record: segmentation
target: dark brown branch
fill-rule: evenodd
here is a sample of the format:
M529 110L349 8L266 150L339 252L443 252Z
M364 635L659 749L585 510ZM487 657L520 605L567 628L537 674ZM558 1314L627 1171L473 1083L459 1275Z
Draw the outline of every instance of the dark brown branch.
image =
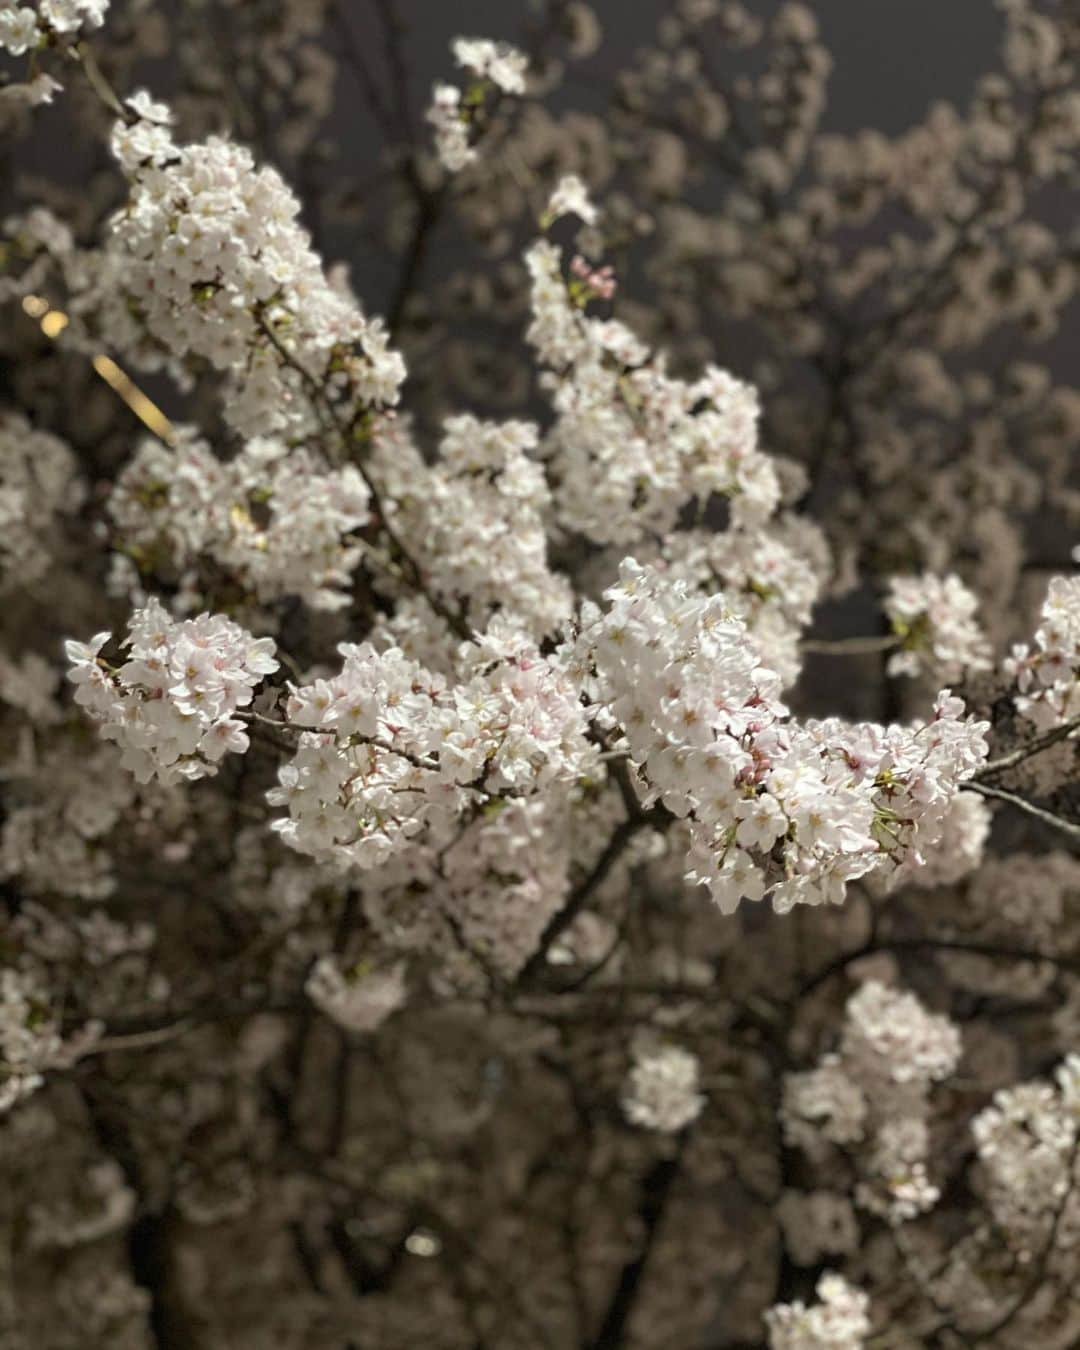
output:
M1070 719L1026 744L995 760L990 761L974 776L979 781L1013 767L1061 741L1067 739L1080 729L1080 716Z
M608 875L636 834L648 823L645 816L622 821L613 833L601 854L587 875L571 893L565 905L550 919L543 932L539 945L522 970L520 980L524 984L534 979L545 964L549 950L562 933L570 926Z
M655 1246L675 1183L679 1177L686 1140L683 1136L673 1156L658 1159L649 1169L641 1183L638 1216L644 1230L641 1245L636 1255L624 1265L596 1336L588 1345L588 1350L616 1350L624 1344L628 1325L643 1288L650 1256Z

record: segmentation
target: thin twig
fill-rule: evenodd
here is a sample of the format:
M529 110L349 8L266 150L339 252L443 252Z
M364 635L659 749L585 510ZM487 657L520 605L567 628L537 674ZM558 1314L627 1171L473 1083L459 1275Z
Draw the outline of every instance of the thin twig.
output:
M103 73L90 46L83 41L66 48L66 53L70 59L80 65L92 90L107 108L128 125L132 125L139 120L134 110L125 106Z
M1044 808L1038 806L1019 795L1010 791L975 780L968 780L960 785L963 789L975 792L983 796L1004 801L1045 824L1063 833L1075 842L1080 843L1080 825L1066 819Z
M1066 971L1080 973L1080 962L1067 960L1053 954L1024 947L1004 946L974 940L925 938L874 939L838 956L819 969L801 985L798 994L798 1002L858 960L878 953L928 950L981 956L992 959L1052 964Z
M886 636L860 636L834 640L807 640L799 644L800 651L806 654L845 655L854 655L887 651L899 646L902 640L899 636L890 634Z
M659 1158L642 1178L637 1216L644 1232L639 1248L623 1267L595 1338L589 1341L589 1350L612 1350L623 1345L626 1330L644 1285L650 1258L657 1242L674 1188L679 1178L688 1135L680 1136L675 1156Z
M197 1024L191 1018L185 1017L174 1023L151 1030L102 1038L94 1043L80 1055L80 1059L115 1052L124 1052L157 1046L184 1035Z
M615 865L633 838L649 821L644 815L623 820L613 833L603 851L588 874L572 892L566 903L549 921L543 932L539 945L522 970L520 979L525 982L533 978L546 962L548 951L561 934L570 926Z

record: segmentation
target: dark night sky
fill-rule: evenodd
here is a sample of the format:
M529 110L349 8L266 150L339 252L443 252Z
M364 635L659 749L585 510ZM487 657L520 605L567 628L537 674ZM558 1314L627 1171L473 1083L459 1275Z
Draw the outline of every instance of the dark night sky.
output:
M978 74L993 64L1001 21L992 0L818 0L812 4L835 62L826 123L829 129L849 131L871 125L891 134L906 128L937 98L963 101ZM527 0L473 0L460 5L441 0L400 0L400 13L411 25L409 41L422 91L435 77L448 74L447 44L456 33L514 39L531 8ZM614 70L625 64L627 56L655 32L657 18L670 9L670 0L591 0L605 30L604 46L588 67L593 71ZM377 29L368 0L351 0L352 22L358 36L377 42ZM763 13L773 11L775 4L757 5Z
M823 124L827 130L849 132L872 126L891 136L908 128L938 99L964 104L978 75L998 65L997 46L1002 23L993 0L810 0L833 60ZM470 0L465 4L436 0L395 0L403 23L413 114L419 126L435 80L454 78L455 66L448 46L455 35L486 36L519 42L534 6L531 0ZM603 113L608 105L615 74L628 65L636 49L654 40L658 21L672 9L673 0L591 0L605 33L598 53L570 67L566 83L550 99L550 107ZM332 130L345 162L361 177L372 168L380 146L354 78L342 66ZM384 259L352 246L349 233L330 226L324 240L330 257L349 257L354 282L369 308L378 313L387 302L389 281ZM344 0L348 21L374 72L386 76L382 30L372 0ZM777 0L749 0L750 7L765 16L777 10ZM708 183L699 185L701 202L709 199ZM738 57L728 68L738 71Z

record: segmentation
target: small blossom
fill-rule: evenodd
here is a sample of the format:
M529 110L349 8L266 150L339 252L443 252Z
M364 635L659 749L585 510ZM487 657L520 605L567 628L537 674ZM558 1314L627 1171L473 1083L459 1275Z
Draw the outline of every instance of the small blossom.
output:
M581 178L573 173L561 178L550 198L544 214L544 220L549 223L567 215L575 215L588 225L595 224L598 216L597 210L590 200L587 187Z
M676 1133L697 1118L705 1104L705 1098L699 1091L699 1074L697 1057L683 1048L671 1045L639 1047L635 1054L635 1060L623 1091L622 1102L625 1115L633 1124L663 1133Z

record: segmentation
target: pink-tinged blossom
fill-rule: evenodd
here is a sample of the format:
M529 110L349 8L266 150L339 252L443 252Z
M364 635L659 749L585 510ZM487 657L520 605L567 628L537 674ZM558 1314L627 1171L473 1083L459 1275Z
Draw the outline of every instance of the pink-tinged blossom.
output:
M309 378L325 385L325 399L347 421L396 403L405 368L378 319L365 318L349 290L328 278L299 220L299 202L274 168L256 166L250 151L218 136L188 146L172 142L165 108L137 98L129 105L140 120L117 126L113 148L130 179L129 201L112 219L109 243L98 285L119 295L124 305L110 309L110 335L120 348L130 347L145 366L164 365L184 379L186 362L202 360L225 375L229 390L223 406L228 422L243 436L302 431L318 427L323 405L312 407ZM93 287L79 298L81 308L100 301Z
M885 609L901 648L888 659L889 674L914 676L925 673L942 684L957 683L966 674L990 669L990 647L977 621L978 598L954 575L941 577L928 573L918 577L894 576L890 580Z
M343 866L374 868L405 847L419 847L431 833L437 837L457 818L483 807L486 801L575 783L595 770L597 751L586 737L587 717L576 687L557 658L543 657L527 639L488 637L465 657L474 672L455 687L392 648L381 653L369 644L342 644L344 664L339 676L293 688L286 708L290 725L304 729L296 756L282 767L269 801L290 811L273 825L292 848Z
M1003 664L1003 672L1016 683L1015 703L1018 711L1043 731L1080 714L1080 577L1058 576L1051 580L1040 614L1040 624L1034 635L1034 646L1016 644Z
M125 640L127 660L115 670L98 656L112 635L100 632L87 644L69 641L64 645L70 666L68 677L76 687L75 700L100 727L101 736L121 746L124 766L143 784L155 776L165 784L213 775L225 753L243 753L250 743L245 725L235 714L250 705L255 687L278 668L270 638L257 639L225 617L206 614L175 622L157 600L153 600L132 615Z
M769 893L778 912L800 903L842 902L848 882L871 872L918 866L921 849L936 842L959 786L986 758L985 724L965 719L962 701L941 693L930 722L909 727L794 721L780 698L780 679L763 665L742 621L733 614L723 595L701 596L679 582L629 560L622 565L619 584L608 591L609 611L581 634L582 659L597 671L596 693L624 734L628 756L640 767L653 795L678 817L690 820L689 878L707 886L722 911L731 912L743 898L756 900Z

